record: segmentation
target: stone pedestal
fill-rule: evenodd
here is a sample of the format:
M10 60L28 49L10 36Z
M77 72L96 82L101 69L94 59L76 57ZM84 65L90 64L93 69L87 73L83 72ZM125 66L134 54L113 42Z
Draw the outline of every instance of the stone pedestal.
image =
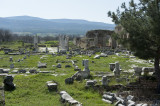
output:
M48 90L51 91L57 91L57 84L55 83L50 83L52 82L48 83L47 84Z

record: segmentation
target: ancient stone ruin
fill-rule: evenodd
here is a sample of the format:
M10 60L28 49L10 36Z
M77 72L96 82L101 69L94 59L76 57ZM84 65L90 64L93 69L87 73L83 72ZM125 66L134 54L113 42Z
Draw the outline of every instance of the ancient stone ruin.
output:
M60 94L61 98L61 102L64 103L68 103L69 106L82 106L82 103L79 102L75 100L65 91L61 91Z
M73 42L75 46L76 44L76 46L84 49L97 48L106 48L107 46L106 42L107 40L113 32L114 31L106 30L92 30L87 32L85 37L81 38L74 38Z
M34 48L35 50L33 51L38 52L38 36L36 34L34 37Z
M68 51L69 49L69 37L65 35L61 35L60 37L59 35L59 50L57 51L62 51L60 50L64 51Z
M4 89L8 91L14 90L15 88L15 84L13 84L13 77L11 75L7 75L4 79L4 83L3 81L4 85Z
M115 76L115 77L119 77L120 75L121 69L120 71L119 63L117 61L115 64L115 67L113 71Z
M58 86L57 83L56 83L52 81L47 81L46 83L49 91L57 91L58 88L56 87Z

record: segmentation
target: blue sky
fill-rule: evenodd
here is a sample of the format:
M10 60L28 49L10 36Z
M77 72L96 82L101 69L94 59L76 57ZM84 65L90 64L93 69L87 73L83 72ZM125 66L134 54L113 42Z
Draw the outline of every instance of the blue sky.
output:
M107 13L109 10L114 11L116 10L118 6L119 6L124 2L128 3L131 0L0 0L0 17L18 16L25 15L39 17L47 19L63 19L61 18L70 19L84 19L86 20L99 22L112 23L111 19L108 16L107 18ZM134 1L139 1L137 0L136 0Z

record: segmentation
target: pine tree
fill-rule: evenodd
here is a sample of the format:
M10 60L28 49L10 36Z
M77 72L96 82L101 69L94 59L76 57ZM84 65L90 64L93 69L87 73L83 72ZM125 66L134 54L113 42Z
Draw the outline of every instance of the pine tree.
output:
M128 8L125 3L122 3L121 8L120 10L118 7L117 12L108 12L108 16L112 18L112 20L115 24L123 27L124 28L122 32L121 30L121 33L115 35L120 39L120 40L123 44L128 43L131 50L134 51L136 56L143 59L154 59L155 75L157 76L158 80L158 91L160 94L160 71L159 67L160 51L160 0L140 0L138 4L133 1L135 0L131 0L129 3L129 4ZM128 38L124 38L120 37L120 35L124 35L125 33L129 33L129 37Z

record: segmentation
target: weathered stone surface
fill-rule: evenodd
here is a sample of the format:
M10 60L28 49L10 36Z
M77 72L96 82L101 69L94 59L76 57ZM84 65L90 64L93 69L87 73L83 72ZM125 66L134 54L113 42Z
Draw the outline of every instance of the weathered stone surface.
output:
M28 57L24 56L23 59L26 59Z
M111 71L113 71L115 67L115 63L110 63L109 66Z
M52 82L53 81L47 81L47 86L49 91L57 91L57 84Z
M112 102L112 104L114 100L114 96L109 95L105 94L104 93L103 98L106 100L108 100Z
M128 100L128 106L135 106L135 102L131 100Z
M75 79L75 80L80 81L83 79L80 73L78 73Z
M26 73L26 70L22 69L18 70L19 73Z
M76 105L77 106L78 102L78 101L71 99L73 100L70 100L68 101L69 105L74 106Z
M89 60L87 59L83 59L82 61L82 65L85 67L83 71L89 71Z
M60 63L59 62L57 66L55 67L60 68L62 67Z
M122 104L122 102L120 101L118 101L113 105L118 106L120 104Z
M63 101L67 102L74 99L67 93L65 93L61 95L62 102Z
M126 105L120 104L117 105L120 106L124 106Z
M5 69L4 68L3 73L9 73L10 69Z
M154 72L155 71L154 67L144 67L143 66L142 71L146 77L147 75L148 77L149 72Z
M95 54L94 59L100 59L100 55L96 55Z
M79 102L75 100L65 91L61 91L60 94L61 98L61 102L64 103L69 103L69 106L82 106L82 103Z
M86 86L93 86L97 83L96 82L95 80L88 80L90 81L86 81Z
M127 100L133 100L134 98L134 96L130 95L128 95L127 98Z
M81 71L81 69L79 69L79 67L75 65L74 67L74 71Z
M39 61L38 66L38 68L47 68L47 63L40 63Z
M141 106L148 106L150 105L144 104ZM153 104L153 106L154 106L154 105Z
M120 53L115 53L115 55L120 56Z
M56 65L52 65L52 67L56 67Z
M130 56L130 58L137 58L134 56Z
M142 70L142 68L140 67L133 67L133 68L135 72L135 74L133 75L137 76L141 76Z
M65 65L65 68L70 68L72 66L70 65Z
M107 54L103 53L102 54L101 52L100 57L107 57Z
M38 52L38 36L36 34L34 37L34 52Z
M16 70L14 70L10 73L18 73L20 71Z
M121 69L120 71L119 63L117 61L115 64L115 69L113 70L115 77L119 77L120 75Z
M67 93L66 91L60 91L60 95Z
M9 59L10 62L13 62L13 58L11 56Z
M52 73L49 71L37 71L37 73Z
M67 51L65 50L61 50L60 49L59 54L67 54Z
M31 73L37 73L36 69L32 69L28 71Z
M83 79L89 78L90 76L90 72L88 71L79 71L79 72L81 75Z
M11 75L7 75L4 79L4 83L3 81L4 85L5 90L6 90L10 91L15 89L15 85L13 83L13 77Z
M66 79L65 80L65 84L73 84L74 83L74 79L72 78L68 78Z
M2 68L0 68L0 73L3 73L4 71L4 69Z
M104 86L108 85L108 83L107 76L103 76L102 79L102 85Z
M143 104L141 102L140 104L136 104L136 106L142 106Z
M108 100L104 99L101 100L107 103L112 104L112 102Z
M10 67L12 70L14 68L14 64L11 64Z
M62 36L59 36L59 49L63 50L67 50L65 51L69 50L69 37L64 35L60 35Z
M20 62L21 60L19 58L17 62Z

